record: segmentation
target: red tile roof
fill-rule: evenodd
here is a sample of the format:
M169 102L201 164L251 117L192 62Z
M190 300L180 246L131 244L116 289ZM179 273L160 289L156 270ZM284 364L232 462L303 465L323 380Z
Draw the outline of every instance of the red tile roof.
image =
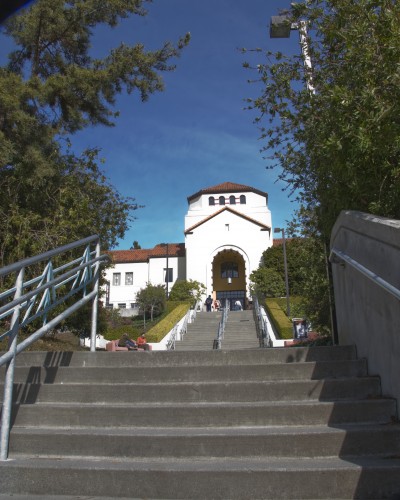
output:
M185 231L185 234L189 233L204 223L221 213L226 210L247 220L261 227L262 229L270 231L270 227L252 218L229 207L225 206L216 212L205 218L200 221L189 228Z
M267 193L251 187L245 185L229 182L225 182L220 184L202 189L194 194L187 198L189 203L193 199L198 197L204 194L232 193L239 192L252 192L268 197Z
M167 246L162 244L157 244L154 248L150 249L117 250L108 252L112 259L113 263L147 262L148 262L150 258L167 257ZM168 243L168 257L185 257L185 247L184 243Z

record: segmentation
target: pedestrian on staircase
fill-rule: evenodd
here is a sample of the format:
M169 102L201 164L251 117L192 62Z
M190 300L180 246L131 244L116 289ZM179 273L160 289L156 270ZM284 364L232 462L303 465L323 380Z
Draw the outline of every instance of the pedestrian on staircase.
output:
M212 300L211 295L209 295L206 300L205 302L206 306L206 310L207 312L211 312Z

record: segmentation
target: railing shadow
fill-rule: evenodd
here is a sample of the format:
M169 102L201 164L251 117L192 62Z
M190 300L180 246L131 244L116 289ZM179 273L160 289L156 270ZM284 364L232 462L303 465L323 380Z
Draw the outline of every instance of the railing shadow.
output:
M345 498L341 495L349 486L353 489L351 498L365 500L370 499L377 500L381 499L400 500L400 430L395 399L382 397L379 377L368 376L367 360L357 360L354 354L343 361L337 360L330 368L328 352L336 347L317 347L305 348L293 347L288 349L286 363L315 362L311 377L315 384L307 395L310 400L316 400L326 404L319 411L315 417L324 420L328 428L337 429L339 433L333 433L324 444L323 454L329 454L329 450L342 461L346 462L350 467L337 472L338 479L334 482L338 491L331 491L331 498ZM371 383L363 384L361 390L351 386L351 376L357 379L368 377ZM326 354L326 363L318 363L316 348L321 355ZM338 395L336 386L339 380L345 381Z
M58 371L60 367L65 367L70 366L74 352L64 352L49 352L44 355L42 365L34 366L29 366L27 374L23 382L14 382L13 393L13 401L10 424L11 429L15 424L19 411L24 405L33 404L37 402L39 398L41 390L45 384L53 384L56 380ZM18 364L15 370L15 377L18 381L18 370L25 370L27 367Z

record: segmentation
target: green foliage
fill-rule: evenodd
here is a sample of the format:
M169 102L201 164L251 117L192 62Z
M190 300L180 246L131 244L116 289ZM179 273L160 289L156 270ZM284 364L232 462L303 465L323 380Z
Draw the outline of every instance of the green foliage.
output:
M302 295L304 287L304 282L307 272L307 266L304 260L305 251L304 250L307 243L304 238L290 238L285 241L289 289L290 295ZM285 279L283 249L283 245L277 245L269 248L263 252L262 259L262 267L274 269L280 276L282 282L284 283ZM274 296L280 296L285 294L285 291L281 293Z
M286 182L290 191L297 191L300 200L311 216L310 225L328 242L332 227L341 210L358 210L400 219L400 90L398 68L400 49L400 3L390 0L304 0L290 5L289 15L292 22L306 21L309 28L309 48L312 64L312 74L306 71L300 54L288 57L278 54L267 53L265 63L254 68L262 87L259 97L248 100L249 108L258 110L257 126L261 128L261 137L264 141L264 151L268 156L272 153L275 165L281 167L279 178ZM312 81L316 93L309 92L304 83Z
M117 326L112 327L108 327L104 337L108 340L116 340L121 338L124 333L127 333L132 340L136 340L140 335L142 333L140 329L131 324L126 325L122 324Z
M180 280L176 281L172 288L169 296L169 300L178 301L195 301L199 300L201 296L205 293L205 286L201 283L197 281L193 280Z
M178 321L183 318L190 306L188 303L184 304L181 303L174 308L169 314L160 321L152 328L148 332L146 336L148 342L160 342L171 330Z
M252 289L259 299L263 299L267 297L279 297L285 294L285 284L284 280L278 271L272 268L268 267L260 267L251 273L250 278L252 285Z
M91 54L91 41L97 26L106 25L112 28L131 15L145 16L142 0L107 0L100 3L94 0L38 0L22 13L9 19L4 26L4 33L13 39L16 48L9 56L9 63L0 69L0 189L2 193L0 201L0 265L2 266L95 233L101 236L103 248L110 248L123 236L137 206L132 199L123 197L111 186L99 167L99 149L86 150L79 157L73 153L70 135L89 126L100 124L111 126L119 113L115 108L116 97L123 91L138 93L143 102L153 93L163 89L162 72L175 69L168 61L177 57L190 38L186 36L175 45L167 42L158 50L148 51L139 43L134 46L123 44L113 48L102 57L93 58Z
M150 318L152 322L154 315L160 314L164 311L166 304L166 293L164 285L152 285L151 283L147 283L146 287L139 290L136 296L136 301L139 305L140 309L145 313L150 313Z
M77 335L89 337L91 332L92 302L90 302L62 322L61 327L73 332ZM97 333L104 335L107 330L108 317L107 312L100 301L98 301L98 310Z
M278 334L281 339L293 339L293 327L291 322L284 312L275 299L266 299L265 303L266 309L273 324Z

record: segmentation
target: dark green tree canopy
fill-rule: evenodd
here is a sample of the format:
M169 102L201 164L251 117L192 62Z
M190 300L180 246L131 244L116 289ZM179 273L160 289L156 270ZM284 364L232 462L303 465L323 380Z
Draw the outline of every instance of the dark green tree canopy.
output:
M102 58L94 58L91 54L91 44L96 28L101 25L116 27L121 19L134 15L145 16L144 0L37 0L26 10L8 19L3 28L6 35L12 37L15 47L6 66L0 69L0 188L2 195L0 202L0 266L96 232L101 236L104 248L112 247L125 232L137 206L133 199L121 196L109 182L100 168L99 150L95 148L78 155L74 155L71 134L90 125L112 126L119 112L115 109L116 96L122 92L137 92L144 102L154 92L163 90L162 72L174 69L173 61L190 39L188 34L175 44L167 42L158 50L147 51L142 44L116 46Z
M299 56L286 57L281 53L266 53L266 61L254 68L263 89L258 98L249 100L249 107L259 111L257 122L261 129L265 156L274 158L281 171L280 177L288 183L289 189L297 190L301 201L313 215L310 223L327 239L338 215L342 209L354 209L396 218L400 218L400 91L398 65L400 50L400 3L395 0L309 0L290 4L289 17L291 22L306 21L309 34L308 40L313 72L306 75L299 47ZM306 84L310 77L316 92L308 92Z
M188 301L199 300L205 292L205 286L201 283L197 281L193 280L180 280L175 282L170 292L169 299L173 301Z

